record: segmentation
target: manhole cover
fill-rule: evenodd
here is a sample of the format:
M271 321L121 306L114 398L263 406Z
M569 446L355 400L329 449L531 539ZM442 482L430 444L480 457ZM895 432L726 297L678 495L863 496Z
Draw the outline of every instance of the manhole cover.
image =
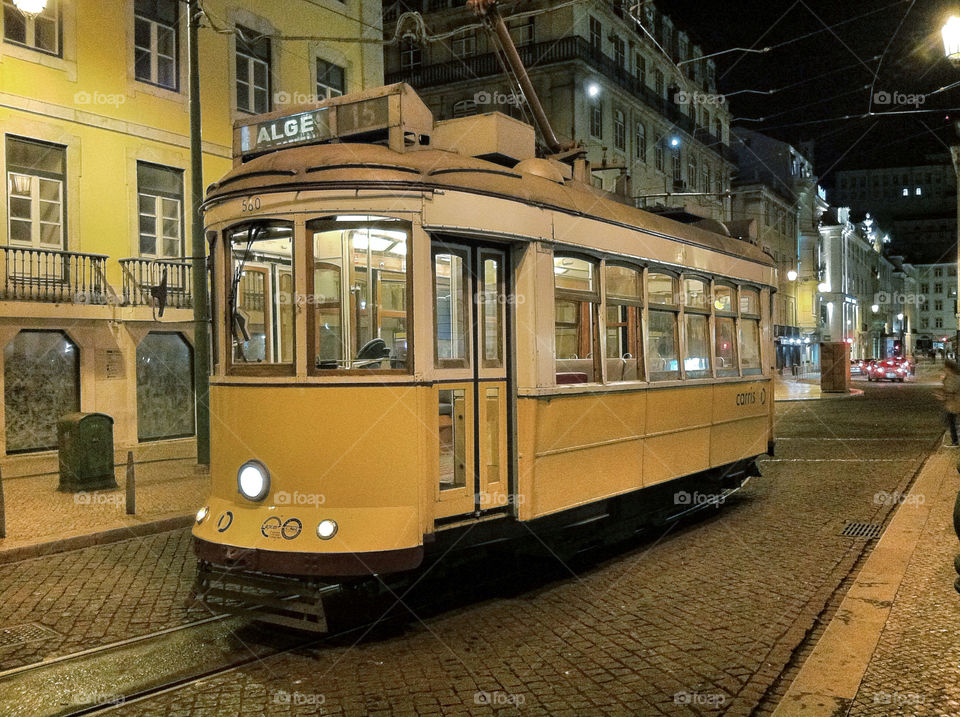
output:
M34 623L10 627L0 628L0 648L6 647L58 637L58 633L50 628Z
M853 537L860 539L872 539L877 538L881 535L883 528L882 524L855 522L847 522L841 534L842 536Z

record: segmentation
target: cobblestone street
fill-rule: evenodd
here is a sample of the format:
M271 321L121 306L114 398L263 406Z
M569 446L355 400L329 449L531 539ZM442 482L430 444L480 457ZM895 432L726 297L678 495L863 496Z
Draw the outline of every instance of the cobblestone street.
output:
M168 693L115 708L116 713L134 715L307 714L511 714L746 714L770 712L785 687L779 680L823 612L825 605L871 543L839 535L847 522L883 523L897 506L883 496L905 490L943 430L928 385L870 385L864 398L778 404L778 457L763 462L762 475L716 512L640 540L602 558L566 566L528 565L533 582L506 595L493 595L441 612L409 619L405 624L344 636L323 647L271 657ZM206 616L184 607L194 568L187 530L0 566L3 626L40 623L59 635L0 649L0 664L7 668L139 635ZM951 631L911 635L896 613L882 640L890 659L877 661L867 678L872 692L890 688L892 677L928 658L931 675L951 673ZM939 598L951 583L952 557L918 550L921 563L938 563ZM935 598L921 580L902 620L914 622ZM888 714L862 698L856 714ZM939 639L939 659L926 646Z

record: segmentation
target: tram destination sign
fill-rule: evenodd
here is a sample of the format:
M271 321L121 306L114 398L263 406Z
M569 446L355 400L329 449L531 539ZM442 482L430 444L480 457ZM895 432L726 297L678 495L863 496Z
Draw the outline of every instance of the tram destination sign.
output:
M243 156L259 155L276 149L325 142L338 138L389 127L389 98L384 96L355 102L334 105L283 116L269 118L239 127L239 154Z

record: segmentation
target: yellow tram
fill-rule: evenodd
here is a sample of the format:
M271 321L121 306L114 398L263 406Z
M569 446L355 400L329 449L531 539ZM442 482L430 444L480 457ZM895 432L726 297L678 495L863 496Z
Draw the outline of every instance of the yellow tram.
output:
M497 113L438 122L409 86L400 84L252 119L235 127L235 168L209 188L203 211L212 257L214 364L211 380L212 491L194 526L203 598L243 601L242 590L211 589L216 577L246 578L261 586L269 575L294 585L411 570L434 551L606 520L634 522L676 515L738 488L755 469L754 458L772 449L772 259L751 244L634 209L589 186L590 165L536 158L533 127Z

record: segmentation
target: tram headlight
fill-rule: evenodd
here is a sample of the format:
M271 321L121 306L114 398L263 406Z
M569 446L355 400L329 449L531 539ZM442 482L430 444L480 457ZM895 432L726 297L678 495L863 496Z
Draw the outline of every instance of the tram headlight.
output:
M326 519L320 522L317 527L317 535L321 540L330 540L338 531L338 525L334 520Z
M263 500L269 492L270 484L269 470L259 461L251 460L243 464L238 471L238 491L249 500L258 502Z
M207 517L209 513L209 507L205 506L198 511L196 515L196 523L201 524Z

